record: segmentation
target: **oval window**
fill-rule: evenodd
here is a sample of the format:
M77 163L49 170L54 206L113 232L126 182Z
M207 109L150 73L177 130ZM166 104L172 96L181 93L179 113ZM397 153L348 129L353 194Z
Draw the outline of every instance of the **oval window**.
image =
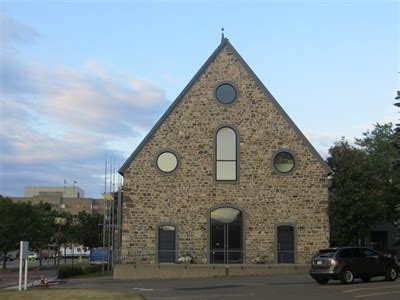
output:
M222 83L224 84L219 85L216 90L215 92L215 96L219 103L220 102L222 104L230 104L234 102L236 100L237 94L235 87L233 85L226 83Z
M164 152L160 154L159 155L157 159L157 167L163 172L168 173L172 172L177 168L178 164L178 159L176 155L174 153L170 152Z
M287 173L291 172L294 168L295 164L295 160L293 156L293 155L288 152L284 151L283 151L281 152L280 152L275 155L273 163L276 170L282 173Z

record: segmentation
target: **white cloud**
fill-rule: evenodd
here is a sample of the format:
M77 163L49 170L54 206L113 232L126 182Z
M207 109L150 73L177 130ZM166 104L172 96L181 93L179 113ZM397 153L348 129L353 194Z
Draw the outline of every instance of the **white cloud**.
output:
M81 68L73 68L63 65L49 66L44 63L25 58L10 50L20 41L27 42L39 36L34 30L3 16L0 21L7 28L1 37L5 51L1 58L0 137L1 164L0 193L17 194L22 193L24 185L33 184L37 182L52 183L66 177L80 177L80 181L88 185L83 187L89 195L103 185L98 179L103 173L103 159L106 151L116 159L117 166L123 163L127 153L132 152L140 137L150 128L169 104L165 95L165 91L129 72L117 70L93 60L84 63Z
M337 135L328 133L321 133L323 134L312 132L305 132L304 134L311 143L323 158L326 159L329 155L328 151L331 146L333 146L334 142L340 140L341 137Z

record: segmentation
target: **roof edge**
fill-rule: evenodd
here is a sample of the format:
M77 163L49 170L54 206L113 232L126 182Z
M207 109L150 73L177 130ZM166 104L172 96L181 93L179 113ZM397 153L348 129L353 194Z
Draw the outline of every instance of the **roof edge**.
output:
M166 111L152 128L147 134L140 144L136 148L120 168L118 172L122 177L124 172L134 158L140 151L155 132L161 125L170 113L179 103L183 98L188 91L193 85L204 71L216 57L225 45L230 44L228 38L222 39L220 44L196 73L192 79L188 83L182 91L172 103Z
M334 173L322 157L298 127L286 112L275 98L269 91L263 83L254 72L230 42L226 39L226 43L231 49L238 58L245 68L252 76L262 89L267 95L278 110L301 138L305 144L318 160L321 163L327 174Z
M238 59L267 95L271 101L300 137L315 157L316 157L323 167L327 174L333 173L333 172L318 152L301 131L266 87L234 47L227 38L222 39L220 44L192 78L170 106L148 133L142 141L125 162L118 171L119 174L123 176L124 172L134 158L140 151L172 111L180 102L188 91L197 80L203 72L215 58L224 46L228 46L238 58Z

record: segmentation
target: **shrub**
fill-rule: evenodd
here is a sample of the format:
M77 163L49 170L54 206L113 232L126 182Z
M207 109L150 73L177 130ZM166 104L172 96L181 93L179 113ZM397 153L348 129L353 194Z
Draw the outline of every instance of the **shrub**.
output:
M102 268L101 264L97 265L75 265L72 269L72 266L66 266L60 267L59 274L59 278L65 278L79 275L95 273L101 272ZM105 264L105 270L107 270L107 264Z

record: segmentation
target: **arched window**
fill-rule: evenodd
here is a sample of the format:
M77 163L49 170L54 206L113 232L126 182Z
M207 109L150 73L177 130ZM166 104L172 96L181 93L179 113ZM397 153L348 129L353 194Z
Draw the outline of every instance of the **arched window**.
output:
M215 147L216 161L215 167L216 171L215 177L217 181L235 181L238 179L237 164L237 159L238 155L237 150L237 135L235 131L230 127L221 127L218 131L217 130Z

